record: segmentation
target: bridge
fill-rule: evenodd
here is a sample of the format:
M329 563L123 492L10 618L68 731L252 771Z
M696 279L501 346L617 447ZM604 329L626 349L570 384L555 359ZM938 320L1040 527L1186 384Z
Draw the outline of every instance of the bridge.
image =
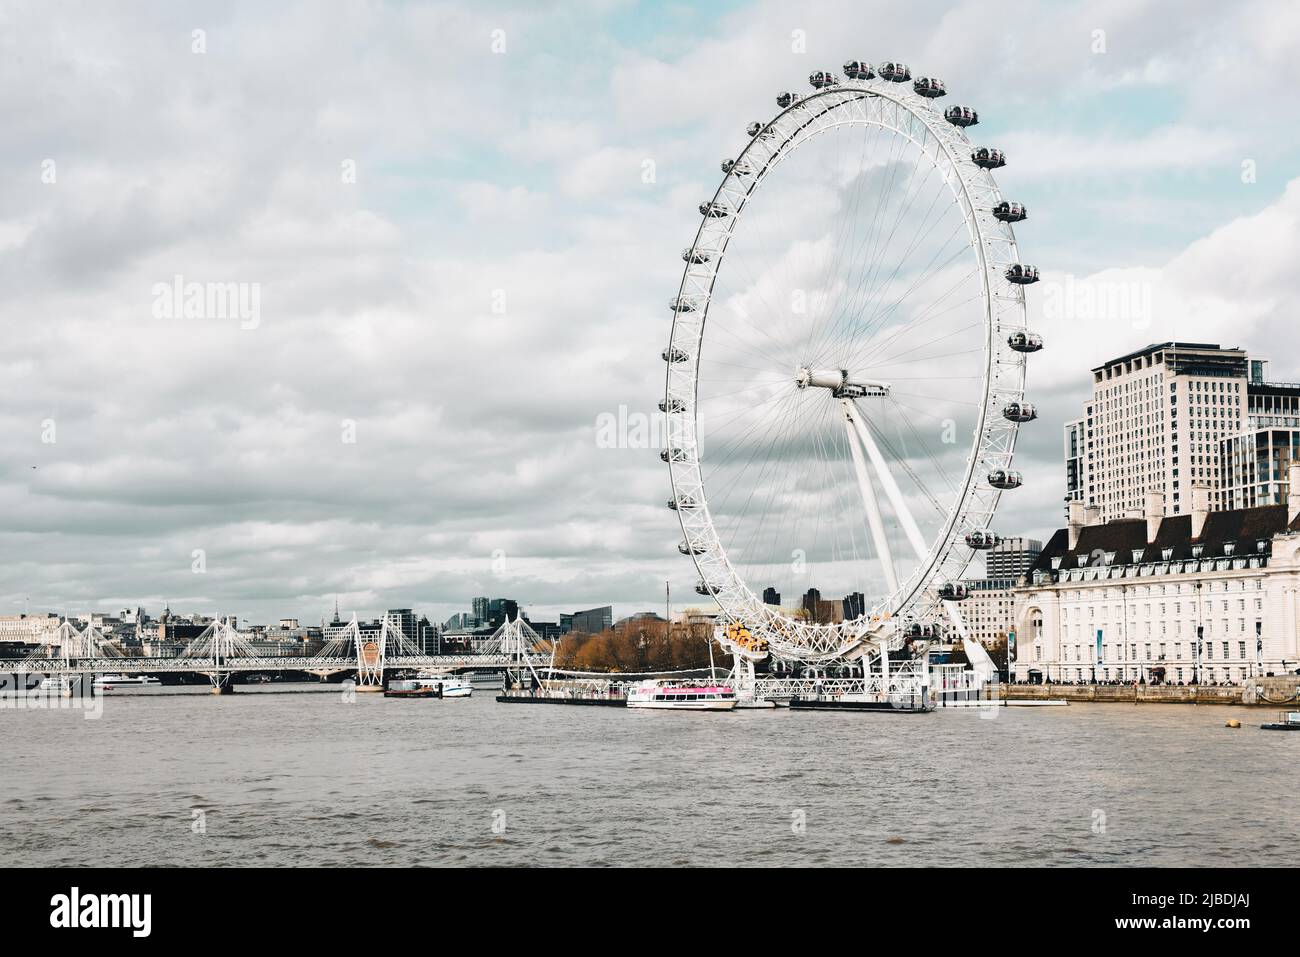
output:
M503 623L476 654L424 655L406 635L385 619L378 636L362 636L355 613L347 626L313 655L290 656L258 654L248 638L225 619L215 620L176 657L144 657L128 655L118 642L106 638L91 622L81 629L65 619L53 640L25 658L0 664L0 670L10 674L51 676L116 673L153 674L201 673L210 679L214 692L229 693L233 674L275 671L301 671L322 677L345 672L357 673L357 690L382 690L385 672L400 670L459 671L480 670L530 672L552 660L553 650L544 649L542 640L521 618Z

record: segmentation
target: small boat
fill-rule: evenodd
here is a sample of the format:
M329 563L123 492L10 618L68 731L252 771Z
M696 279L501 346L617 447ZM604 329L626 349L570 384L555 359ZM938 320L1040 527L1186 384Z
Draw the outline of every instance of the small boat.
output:
M629 690L626 704L627 708L700 711L731 711L737 706L736 690L727 686L681 684L660 680L647 680L638 683Z
M109 674L95 677L94 686L96 690L101 691L120 690L125 688L159 686L162 682L157 677L141 675L131 676L119 674Z
M1279 714L1279 720L1276 722L1260 724L1262 730L1300 731L1300 712L1296 711L1284 712Z
M405 698L436 698L440 697L438 689L418 679L391 679L383 692L384 697Z
M472 696L473 687L469 677L455 674L437 674L426 672L419 672L414 680L434 689L439 697L450 698Z
M56 675L42 679L38 687L38 691L66 696L71 696L81 680L79 676L72 676Z

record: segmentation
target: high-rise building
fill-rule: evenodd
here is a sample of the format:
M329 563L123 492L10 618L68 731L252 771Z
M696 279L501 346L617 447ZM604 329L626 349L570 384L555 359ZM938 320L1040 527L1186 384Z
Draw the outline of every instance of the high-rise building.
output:
M1235 509L1283 503L1288 493L1288 465L1300 455L1300 385L1265 381L1266 361L1215 344L1166 342L1152 345L1093 369L1094 389L1083 418L1066 423L1064 435L1066 499L1096 510L1097 521L1143 516L1148 493L1159 493L1167 515L1189 513L1191 486L1205 486L1212 510Z
M843 598L843 616L845 620L852 620L862 616L866 612L865 595L861 592L854 592Z
M486 597L476 597L472 599L472 617L480 624L487 622L489 615L489 599Z
M417 649L421 647L421 638L418 628L418 620L411 609L389 609L383 619L389 624L390 628L395 628L401 632L411 647Z
M780 594L774 587L768 586L763 591L762 596L762 600L765 605L780 606L781 598Z
M1066 484L1065 501L1086 501L1089 482L1087 471L1088 458L1087 453L1087 433L1091 423L1091 402L1085 406L1086 416L1066 423L1064 441Z
M1156 343L1093 368L1093 395L1083 419L1065 424L1067 495L1098 509L1101 521L1143 515L1147 491L1161 492L1167 514L1185 514L1191 509L1191 486L1197 483L1218 491L1222 478L1219 441L1241 432L1246 419L1248 386L1254 373L1262 377L1262 359L1255 367L1242 349L1225 349L1215 343Z
M1222 482L1216 502L1217 508L1234 509L1285 503L1289 490L1288 474L1290 462L1300 460L1300 385L1262 382L1252 380L1248 387L1247 418L1245 427L1240 434L1226 438L1220 442Z
M1015 579L1027 574L1034 565L1042 551L1042 541L1023 537L1011 537L1002 540L985 554L986 579Z
M596 608L575 612L572 617L570 630L575 633L588 634L597 634L612 627L613 619L611 606L603 606Z

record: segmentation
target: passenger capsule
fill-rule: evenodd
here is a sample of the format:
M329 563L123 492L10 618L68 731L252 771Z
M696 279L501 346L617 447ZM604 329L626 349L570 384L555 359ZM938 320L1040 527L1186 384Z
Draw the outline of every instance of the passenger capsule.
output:
M697 555L706 552L707 548L701 545L693 545L687 541L681 541L678 546L678 550L684 555Z
M1001 539L998 535L988 530L976 530L966 535L965 540L968 547L977 550L986 550L991 549L1000 543Z
M898 62L884 62L879 65L877 71L879 76L883 79L893 82L905 82L911 79L911 73L910 69L906 64Z
M1007 404L1002 411L1003 417L1012 422L1021 423L1032 421L1037 418L1036 408L1028 402L1013 402Z
M964 128L975 125L979 122L977 112L971 108L962 106L953 106L944 111L945 119L953 125Z
M677 499L669 500L668 507L674 511L681 510L692 510L698 507L697 503L690 495L685 495Z
M706 597L711 594L710 590L703 580L698 580L695 586L696 593Z
M733 159L726 159L721 164L721 168L724 173L740 176L745 176L752 175L753 171L747 163L739 162Z
M943 81L935 78L925 77L918 77L913 84L913 89L916 94L928 98L938 98L946 95L946 89Z
M1027 210L1023 204L1008 201L1004 201L993 207L993 214L998 220L1009 223L1021 222L1027 219Z
M964 600L969 596L969 592L967 588L964 584L956 583L948 583L941 586L938 590L939 598L944 601L960 601Z
M1002 151L994 148L980 147L972 152L972 159L975 164L985 169L993 169L1000 168L1006 165L1005 155Z
M693 264L703 264L709 262L711 256L707 251L699 250L693 247L682 250L682 258L685 262Z
M838 80L837 75L830 71L817 71L809 75L809 83L816 89L827 88L838 85Z
M1039 280L1038 270L1035 266L1017 263L1010 266L1004 273L1005 278L1013 284L1026 285L1034 283Z
M800 94L791 92L783 92L777 95L776 100L778 107L785 109L797 104L802 98Z
M857 80L869 80L875 78L875 73L871 64L865 61L852 60L845 63L843 67L843 72L848 79Z
M678 297L670 300L669 303L670 310L674 312L695 312L698 307L696 299L685 297Z
M1011 334L1007 339L1009 347L1015 351L1023 353L1033 353L1039 351L1043 348L1043 338L1038 334L1026 331L1019 331Z
M679 448L661 450L660 455L661 460L666 463L671 462L678 463L682 463L689 460L689 454L686 450Z
M724 204L710 201L700 204L699 208L700 214L708 218L724 218L730 215L730 209Z
M681 413L685 408L685 404L683 400L675 399L663 399L658 402L659 411L669 414Z
M763 130L764 126L761 122L751 122L746 128L746 132L748 136L753 137L757 136Z
M685 351L674 348L670 348L665 350L660 354L665 362L674 363L687 362L690 357Z
M989 485L997 489L1006 490L1019 488L1023 483L1022 474L1018 471L997 469L989 472L987 478Z

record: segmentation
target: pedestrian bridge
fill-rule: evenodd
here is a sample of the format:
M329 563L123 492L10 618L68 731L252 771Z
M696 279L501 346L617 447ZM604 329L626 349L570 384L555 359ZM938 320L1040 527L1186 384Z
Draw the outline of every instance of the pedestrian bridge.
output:
M197 673L207 675L216 690L227 691L233 674L275 671L302 671L323 677L344 672L356 672L358 686L381 686L385 671L403 670L456 671L526 669L546 663L553 653L522 619L504 623L477 653L434 655L420 653L409 638L385 620L378 636L362 636L355 614L349 624L314 655L289 656L257 654L249 639L226 620L215 621L177 657L129 657L116 642L106 639L92 623L80 629L69 621L62 622L55 642L43 646L30 656L0 665L0 672L48 676L109 673L154 674Z

